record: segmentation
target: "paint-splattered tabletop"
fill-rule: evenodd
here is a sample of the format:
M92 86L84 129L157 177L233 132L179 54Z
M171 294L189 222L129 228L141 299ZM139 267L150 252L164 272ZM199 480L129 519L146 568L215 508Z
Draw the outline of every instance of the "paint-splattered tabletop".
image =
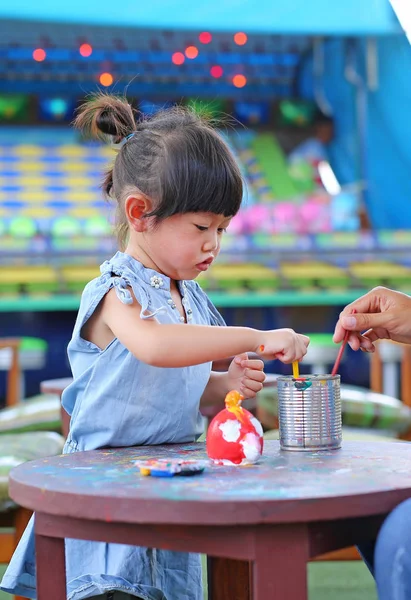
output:
M278 441L268 441L265 445L263 457L257 465L246 467L208 466L203 474L187 477L156 478L142 476L135 464L136 460L156 458L206 459L205 445L198 443L102 450L69 454L24 463L11 472L10 495L18 503L31 509L53 514L125 522L205 524L225 523L230 524L245 523L307 521L382 514L392 509L398 502L411 496L411 444L400 442L344 442L342 449L330 452L281 452Z

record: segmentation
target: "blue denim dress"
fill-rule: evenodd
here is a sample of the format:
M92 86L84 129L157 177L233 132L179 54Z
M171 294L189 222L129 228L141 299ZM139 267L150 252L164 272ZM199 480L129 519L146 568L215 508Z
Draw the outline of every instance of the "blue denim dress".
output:
M71 416L70 432L64 449L65 453L91 450L103 447L192 442L203 432L203 424L198 404L210 377L211 363L182 368L162 368L150 366L139 361L116 338L103 350L81 337L81 330L107 292L114 286L120 302L129 304L133 302L130 287L141 307L141 318L155 317L160 323L178 323L182 320L171 296L169 278L145 267L127 254L118 252L112 259L101 266L101 276L88 284L83 293L78 316L68 350L74 381L65 391L62 398L63 406ZM118 590L148 600L202 600L201 568L199 555L131 546L67 539L66 546L68 600L78 600L102 594L109 590ZM31 598L36 598L34 530L32 518L17 548L1 583L1 590ZM195 281L180 281L179 285L187 321L195 324L224 325L224 320Z

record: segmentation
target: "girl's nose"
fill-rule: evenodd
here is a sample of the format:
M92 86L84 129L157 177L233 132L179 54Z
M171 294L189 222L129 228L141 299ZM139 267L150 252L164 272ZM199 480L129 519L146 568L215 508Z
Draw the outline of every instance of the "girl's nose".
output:
M203 248L204 251L209 252L218 249L219 245L219 238L217 233L213 234L214 233L210 233L210 237L209 235L204 243Z

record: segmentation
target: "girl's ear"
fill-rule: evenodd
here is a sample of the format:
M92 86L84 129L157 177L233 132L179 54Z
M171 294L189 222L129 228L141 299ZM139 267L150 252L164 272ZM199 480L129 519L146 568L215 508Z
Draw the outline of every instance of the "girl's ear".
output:
M144 216L151 211L151 204L146 197L136 195L127 197L124 207L126 216L131 228L137 232L144 232L147 228L147 220Z

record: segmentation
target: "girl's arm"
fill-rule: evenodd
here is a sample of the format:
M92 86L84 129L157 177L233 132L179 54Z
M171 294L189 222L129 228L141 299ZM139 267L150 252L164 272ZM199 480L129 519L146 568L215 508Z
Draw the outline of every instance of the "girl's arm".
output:
M176 324L160 324L154 319L140 319L141 308L136 300L130 305L121 303L117 297L115 290L111 289L103 299L101 317L105 325L120 342L141 361L154 366L175 368L199 364L250 351L258 352L262 356L276 358L288 363L300 359L305 355L309 340L306 336L297 334L291 329L264 331L243 327L217 327L198 325Z
M212 371L209 380L201 398L200 405L201 406L221 405L221 408L226 395L231 389L229 385L227 372L220 372Z

